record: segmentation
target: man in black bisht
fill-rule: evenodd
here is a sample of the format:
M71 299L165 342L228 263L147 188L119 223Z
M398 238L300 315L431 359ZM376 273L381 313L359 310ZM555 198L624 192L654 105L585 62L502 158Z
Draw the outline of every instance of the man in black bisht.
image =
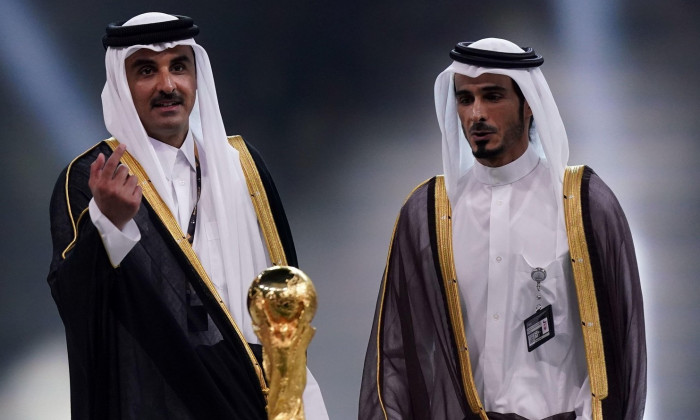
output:
M102 95L105 124L113 138L103 141L76 158L59 176L51 202L51 227L54 251L48 281L65 326L70 369L72 419L266 419L266 386L261 366L261 350L246 307L247 289L257 274L272 264L298 265L291 234L276 188L259 155L238 136L227 137L220 114L211 68L206 51L192 39L199 31L190 18L148 12L121 23L109 25L105 37L107 81ZM320 389L310 374L304 396L308 418L327 419Z
M589 167L568 165L568 143L561 117L539 66L544 60L532 50L501 39L489 38L472 43L459 43L450 55L455 60L435 81L435 103L442 134L444 176L434 177L416 188L402 208L394 232L365 363L359 410L359 419L543 419L552 420L575 419L637 420L643 416L646 391L646 352L642 296L632 238L623 212L613 193Z

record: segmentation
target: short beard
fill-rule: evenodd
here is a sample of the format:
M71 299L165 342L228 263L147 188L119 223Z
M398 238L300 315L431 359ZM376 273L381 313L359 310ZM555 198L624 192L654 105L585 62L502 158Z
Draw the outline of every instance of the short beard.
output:
M476 145L477 149L472 151L474 157L478 159L489 159L498 156L503 153L504 149L503 145L500 146L494 149L486 149L486 142L482 143Z
M524 121L522 112L521 110L518 123L508 128L504 135L501 145L493 149L487 150L486 148L488 141L476 143L476 150L471 149L473 156L478 159L488 159L497 157L503 153L506 145L511 145L516 143L522 136L524 129ZM465 138L470 139L463 125L462 128Z

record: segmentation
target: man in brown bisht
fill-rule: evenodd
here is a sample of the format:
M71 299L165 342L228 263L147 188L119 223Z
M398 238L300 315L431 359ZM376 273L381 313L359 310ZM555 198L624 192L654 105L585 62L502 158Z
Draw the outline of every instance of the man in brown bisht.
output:
M643 416L646 391L646 351L642 296L632 237L624 214L614 194L588 166L568 167L568 140L559 112L539 66L544 60L532 50L501 39L489 38L472 43L459 43L450 54L454 61L435 81L435 103L442 134L444 175L427 180L413 191L402 208L395 227L365 362L358 419L549 419L639 419Z
M73 419L266 419L266 386L261 366L261 349L247 310L247 290L255 276L270 265L298 265L291 234L276 188L259 155L238 136L227 137L221 117L211 67L206 51L192 39L200 31L189 17L147 12L122 23L108 25L105 37L107 81L101 96L106 127L113 137L94 146L71 162L58 179L51 202L51 227L54 251L48 280L65 327L68 351ZM307 418L328 419L317 382L308 374L305 399Z

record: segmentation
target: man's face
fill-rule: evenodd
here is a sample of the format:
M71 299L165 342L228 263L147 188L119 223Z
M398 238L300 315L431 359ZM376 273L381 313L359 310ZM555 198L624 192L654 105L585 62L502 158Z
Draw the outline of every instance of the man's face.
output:
M457 110L465 136L468 140L475 158L485 166L496 167L510 163L522 155L527 148L528 140L528 131L523 121L529 121L533 113L526 102L523 107L515 90L512 79L505 75L491 74L486 73L474 78L459 74L454 75Z
M189 116L194 105L196 94L196 70L193 50L190 46L181 45L159 52L148 49L140 49L128 57L125 62L126 76L135 107L147 134L151 137L175 147L181 147L189 128Z

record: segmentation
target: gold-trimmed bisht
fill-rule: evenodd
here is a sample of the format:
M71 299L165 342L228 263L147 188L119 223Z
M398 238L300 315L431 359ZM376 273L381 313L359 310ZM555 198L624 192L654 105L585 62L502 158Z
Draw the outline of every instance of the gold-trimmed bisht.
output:
M154 187L147 174L140 164L129 152L125 151L121 161L129 168L130 174L137 177L143 192L143 196L148 202L164 224L175 241L202 280L204 284L215 299L238 335L256 372L263 393L266 399L269 391L264 376L263 371L241 331L202 265L193 248L182 231L178 223ZM263 208L261 203L255 204L256 200L264 203L268 202L264 189L259 189L257 195L251 194L259 220L262 225L272 218L269 207ZM278 250L274 245L269 244L281 244L277 231L263 228L263 232L268 249L273 248L278 251L275 256L286 263L284 252L280 245ZM244 172L249 188L251 183L262 185L257 170ZM252 163L252 158L246 148L244 152L239 152L242 167L248 166L247 159ZM114 152L119 143L116 139L111 138L105 141ZM247 178L256 177L252 181Z
M608 396L608 386L601 328L589 254L583 226L580 193L584 166L566 167L563 187L565 220L575 283L578 298L592 398L593 420L602 420L602 400ZM452 249L452 232L451 209L444 182L444 176L437 176L435 183L435 222L439 260L446 293L448 310L458 351L461 374L467 400L473 412L478 414L482 420L488 419L474 382L466 338ZM386 273L380 302L384 301ZM379 373L379 353L377 364ZM396 230L395 225L392 241ZM379 322L381 322L381 308Z
M444 176L437 176L435 183L435 223L439 260L447 302L447 308L457 348L462 380L466 398L473 413L478 414L481 419L489 420L481 401L474 381L462 312L459 294L459 289L453 255L451 208L445 187Z
M602 420L602 400L608 396L608 385L602 335L590 257L583 224L581 194L581 188L584 165L568 166L565 171L563 187L565 220L575 285L578 298L582 329L592 397L592 412L594 420Z

